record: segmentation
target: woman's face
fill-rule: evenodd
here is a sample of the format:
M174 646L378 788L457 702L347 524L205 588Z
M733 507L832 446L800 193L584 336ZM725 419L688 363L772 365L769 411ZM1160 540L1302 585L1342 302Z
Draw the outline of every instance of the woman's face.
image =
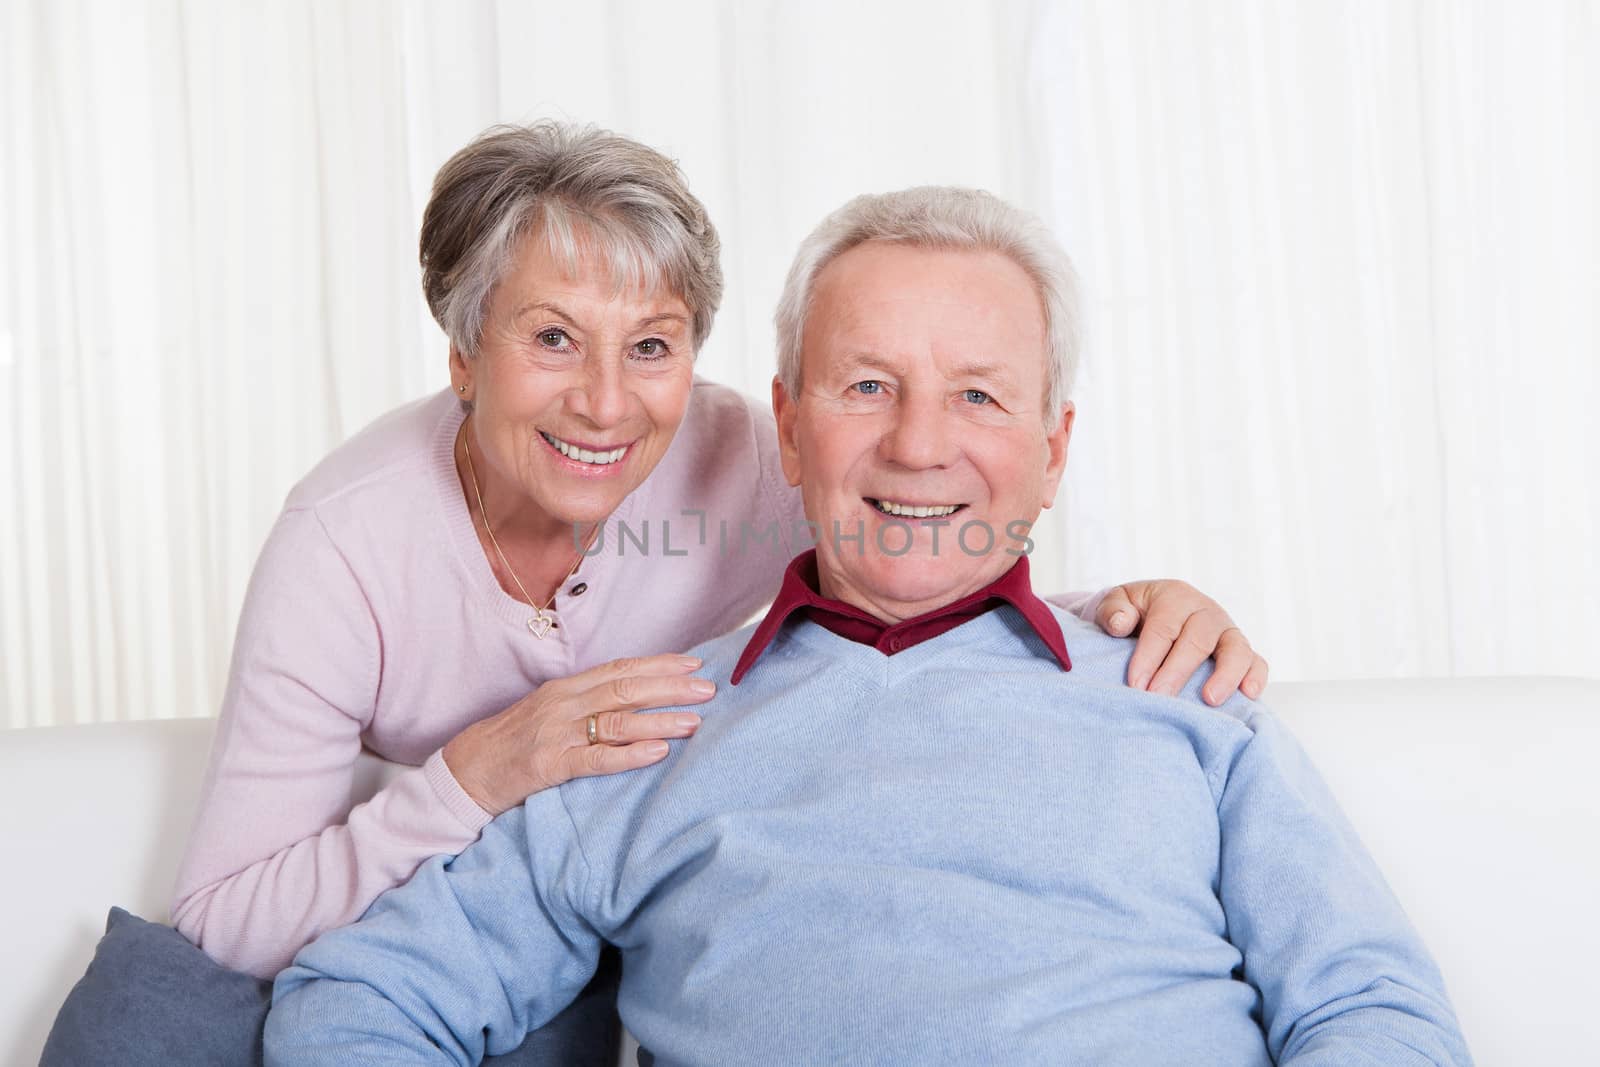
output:
M492 293L478 354L469 360L452 351L452 380L474 407L468 424L477 474L493 522L552 534L556 526L603 521L646 478L664 454L684 415L692 384L694 354L690 310L679 297L664 292L614 291L605 266L582 258L576 276L569 276L537 240L524 240L509 271Z

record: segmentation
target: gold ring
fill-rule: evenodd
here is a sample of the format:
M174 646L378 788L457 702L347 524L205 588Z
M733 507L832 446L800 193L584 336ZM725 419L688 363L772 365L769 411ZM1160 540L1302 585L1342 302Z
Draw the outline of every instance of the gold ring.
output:
M599 744L599 740L598 723L596 714L591 714L587 717L586 724L586 731L589 745Z

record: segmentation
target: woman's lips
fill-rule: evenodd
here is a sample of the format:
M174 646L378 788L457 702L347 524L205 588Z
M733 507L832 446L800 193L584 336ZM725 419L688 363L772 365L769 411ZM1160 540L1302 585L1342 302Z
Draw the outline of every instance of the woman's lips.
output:
M588 444L566 440L541 430L539 435L553 453L567 465L588 474L604 474L620 468L631 453L636 442L629 442L618 445Z

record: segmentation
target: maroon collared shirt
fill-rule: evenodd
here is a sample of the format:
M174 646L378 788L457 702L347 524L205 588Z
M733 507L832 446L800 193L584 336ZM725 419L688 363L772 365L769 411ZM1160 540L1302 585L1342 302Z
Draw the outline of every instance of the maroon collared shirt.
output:
M871 646L889 656L944 633L1005 603L1016 609L1042 639L1064 671L1072 668L1060 626L1048 606L1032 592L1028 560L1023 556L995 582L941 608L894 624L883 623L857 607L820 595L816 551L811 549L796 557L786 569L780 589L772 605L747 644L730 678L736 686L768 647L788 618L798 612L839 636Z

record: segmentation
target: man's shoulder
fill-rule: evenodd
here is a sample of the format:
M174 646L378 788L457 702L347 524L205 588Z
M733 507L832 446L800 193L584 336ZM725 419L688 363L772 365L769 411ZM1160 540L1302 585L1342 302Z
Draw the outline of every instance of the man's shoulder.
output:
M1046 606L1061 628L1072 666L1071 675L1076 682L1119 683L1123 680L1136 643L1133 638L1119 638L1107 633L1094 623L1084 620L1061 606L1047 602Z
M1253 729L1250 722L1261 707L1237 691L1220 706L1208 705L1200 694L1215 665L1209 658L1197 669L1177 694L1165 696L1134 689L1127 684L1128 668L1137 644L1135 637L1116 637L1056 605L1050 604L1049 609L1061 627L1072 667L1064 676L1067 685L1091 686L1104 692L1108 698L1124 700L1130 708L1208 716L1233 728Z

